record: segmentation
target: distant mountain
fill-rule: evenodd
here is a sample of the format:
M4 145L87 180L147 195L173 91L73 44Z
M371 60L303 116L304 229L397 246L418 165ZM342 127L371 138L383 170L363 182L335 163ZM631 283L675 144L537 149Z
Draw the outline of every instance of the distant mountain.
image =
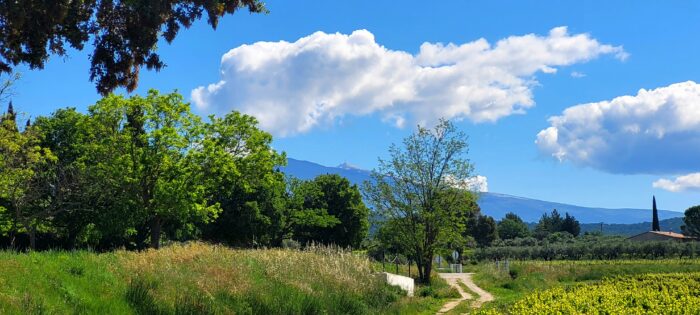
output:
M480 195L479 202L482 212L497 219L501 218L508 212L514 212L527 222L535 222L539 220L543 213L556 209L563 214L567 212L575 217L582 223L598 224L602 222L606 224L633 224L651 221L651 209L613 209L585 207L514 196L496 193L487 192ZM337 174L347 178L353 183L360 185L370 178L370 172L345 163L335 167L329 167L310 162L288 158L288 165L281 169L288 174L303 179L310 179L323 174ZM660 220L682 217L684 213L659 209L659 216Z
M614 209L585 207L513 196L495 193L483 193L479 199L479 204L483 212L498 219L502 218L506 213L511 211L517 213L525 222L534 222L538 221L544 212L557 209L562 215L567 212L575 217L582 223L594 223L621 224L639 223L650 221L652 214L651 209ZM659 216L660 220L683 216L683 213L665 210L659 210Z
M287 174L302 179L312 179L319 175L328 174L337 174L346 178L355 184L361 185L366 180L370 179L370 171L359 169L347 163L343 163L337 167L327 167L311 162L289 158L288 159L287 166L281 169Z

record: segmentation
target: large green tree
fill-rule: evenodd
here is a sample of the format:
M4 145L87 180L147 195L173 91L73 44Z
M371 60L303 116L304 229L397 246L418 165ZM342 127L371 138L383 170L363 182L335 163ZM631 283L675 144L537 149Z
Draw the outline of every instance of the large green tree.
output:
M284 229L289 219L287 215L285 183L284 174L277 169L286 163L284 154L279 154L271 148L272 138L270 134L258 129L256 118L233 111L221 118L211 116L209 121L205 126L200 149L195 155L195 160L204 172L203 178L209 203L221 205L222 211L217 220L203 228L206 239L238 246L251 246L256 245L273 246L278 245L284 237Z
M140 232L148 231L151 247L158 248L164 227L171 237L187 237L195 234L197 222L209 222L215 218L220 209L218 204L210 204L207 198L204 173L197 162L197 152L201 150L203 129L200 119L190 112L189 104L183 102L182 96L176 93L162 95L152 89L146 97L134 96L130 98L114 95L107 96L89 109L99 134L94 149L98 161L96 170L105 178L111 180L107 192L119 196L122 219L133 221Z
M71 248L80 245L88 245L94 248L121 246L127 245L123 236L125 228L117 223L127 224L128 219L111 212L118 208L117 203L113 198L117 196L110 190L104 190L107 182L114 181L114 178L103 178L98 170L103 160L93 158L92 151L97 140L93 131L97 129L90 117L71 108L57 110L49 116L37 118L33 125L41 135L41 145L51 150L58 157L52 171L59 180L54 181L53 188L64 193L56 206L61 210L52 219L53 232L64 240L64 244ZM121 232L110 233L121 228ZM119 218L115 221L112 217Z
M218 24L219 18L245 8L252 13L266 12L264 4L258 0L72 0L15 0L0 2L0 73L9 73L18 64L27 64L31 69L42 68L52 54L65 56L69 49L83 50L87 41L92 41L90 79L96 82L97 90L104 95L119 87L126 87L130 92L136 88L141 67L159 70L165 65L156 51L161 38L168 42L172 42L182 27L187 28L204 15L211 26L215 28Z
M369 225L368 219L369 211L365 205L358 187L350 183L348 179L335 174L318 175L314 180L301 182L292 191L291 207L297 210L292 214L294 239L304 242L312 241L327 244L333 244L345 247L358 247L363 239L367 236Z
M56 161L56 157L49 149L41 147L39 135L34 127L27 126L21 131L16 124L16 116L10 104L8 112L0 118L0 198L3 202L0 207L3 213L3 218L2 230L11 234L11 246L14 246L14 236L17 232L24 231L30 236L30 249L35 249L37 230L44 224L44 220L56 211L50 197L59 198L60 191L50 190L50 184L53 180L51 170L53 165Z
M433 129L419 127L415 133L404 139L403 146L394 145L390 147L388 160L380 159L378 168L372 172L372 180L365 185L365 195L376 211L384 218L398 225L394 230L411 250L412 258L417 264L420 281L429 284L434 254L442 246L461 232L460 213L467 210L455 203L447 202L442 196L445 191L462 186L472 177L473 166L466 157L468 150L467 137L450 122L442 119Z

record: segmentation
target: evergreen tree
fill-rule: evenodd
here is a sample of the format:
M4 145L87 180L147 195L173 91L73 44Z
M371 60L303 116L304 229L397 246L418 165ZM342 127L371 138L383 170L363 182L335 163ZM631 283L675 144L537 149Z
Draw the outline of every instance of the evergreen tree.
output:
M561 225L561 231L570 233L574 236L578 236L580 233L580 225L579 221L576 220L574 216L572 216L567 213L566 213Z
M660 228L658 216L658 212L656 204L655 196L653 196L653 216L652 231L660 231Z

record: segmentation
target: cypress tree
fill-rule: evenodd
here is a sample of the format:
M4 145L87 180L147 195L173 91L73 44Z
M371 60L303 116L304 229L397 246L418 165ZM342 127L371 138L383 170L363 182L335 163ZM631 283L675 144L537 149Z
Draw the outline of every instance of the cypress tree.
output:
M653 196L653 214L652 231L660 231L659 221L658 216L658 212L656 204L655 196Z

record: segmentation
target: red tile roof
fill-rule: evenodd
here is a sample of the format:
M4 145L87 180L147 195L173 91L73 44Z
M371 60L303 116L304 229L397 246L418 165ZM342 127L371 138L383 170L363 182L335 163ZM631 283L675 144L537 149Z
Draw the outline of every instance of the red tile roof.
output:
M673 232L659 231L649 231L649 232L657 234L675 238L681 238L683 239L687 238L691 238L686 236L685 235Z

